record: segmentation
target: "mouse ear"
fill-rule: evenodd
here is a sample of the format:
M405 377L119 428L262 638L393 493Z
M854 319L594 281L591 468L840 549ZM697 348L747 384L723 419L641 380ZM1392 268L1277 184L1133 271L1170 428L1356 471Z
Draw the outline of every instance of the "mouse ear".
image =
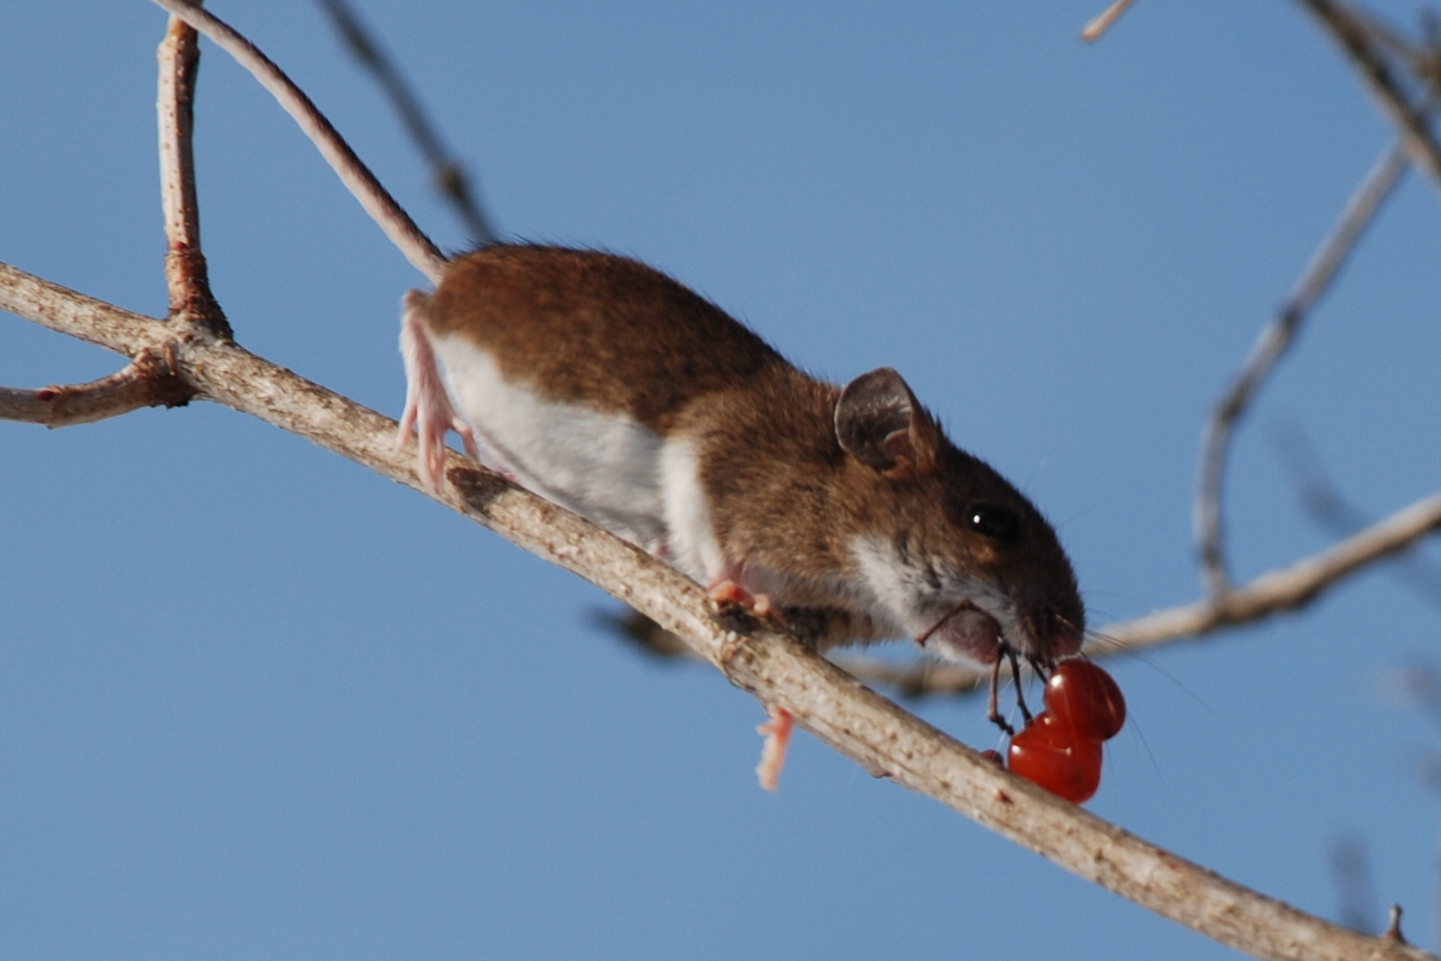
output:
M881 367L857 377L842 390L834 415L837 438L843 450L878 471L891 472L907 468L926 471L934 464L939 441L937 428L899 374L891 368Z

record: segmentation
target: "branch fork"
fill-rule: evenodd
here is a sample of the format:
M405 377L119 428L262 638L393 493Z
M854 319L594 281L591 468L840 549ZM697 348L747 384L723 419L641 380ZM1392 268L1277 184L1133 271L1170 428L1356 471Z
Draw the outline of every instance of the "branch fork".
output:
M185 406L197 393L181 375L173 346L159 348L143 348L129 365L114 374L85 384L52 385L36 390L0 388L0 419L35 423L54 428L95 422L128 413L139 408L157 406L172 407Z

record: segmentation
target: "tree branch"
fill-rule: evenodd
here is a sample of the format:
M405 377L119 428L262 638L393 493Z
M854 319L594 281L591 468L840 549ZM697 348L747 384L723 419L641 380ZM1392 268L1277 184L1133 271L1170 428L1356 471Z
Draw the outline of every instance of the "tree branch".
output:
M1257 578L1245 586L1228 592L1221 599L1210 599L1156 613L1099 631L1107 647L1126 649L1152 646L1174 638L1197 635L1219 627L1243 624L1278 612L1300 608L1340 579L1376 561L1407 549L1420 537L1441 528L1441 492L1418 501L1323 552Z
M1089 43L1098 40L1126 11L1135 0L1114 0L1104 11L1086 24L1080 34L1080 40Z
M1325 292L1386 197L1390 195L1406 166L1405 151L1399 143L1382 154L1349 200L1337 223L1313 256L1286 301L1260 335L1240 373L1215 406L1202 435L1202 451L1193 523L1206 587L1211 598L1218 598L1231 588L1225 561L1221 496L1232 431L1295 336L1306 317Z
M85 384L48 387L33 391L0 387L0 420L36 423L52 428L95 422L149 406L183 407L194 396L194 390L178 377L170 351L143 349L131 364L115 374Z
M1367 23L1356 16L1343 4L1327 0L1299 0L1350 57L1382 112L1398 129L1408 157L1431 178L1437 188L1441 190L1441 147L1432 135L1424 109L1412 107L1405 93L1382 52L1374 41Z
M122 309L37 277L0 262L0 308L41 326L127 356L133 356L148 348L158 349L175 335L161 321Z
M211 292L206 261L201 250L198 206L192 145L194 121L193 104L199 61L196 31L173 15L157 52L159 67L157 110L163 220L167 243L165 270L172 322L203 325L218 338L229 339L233 334L220 307Z
M738 687L790 712L812 734L872 772L933 798L1082 877L1239 950L1274 961L1426 958L1430 956L1403 944L1359 935L1235 884L1104 821L987 762L975 752L883 698L788 636L748 618L720 620L700 586L637 548L451 452L446 486L435 499L535 554L584 577L676 634ZM398 451L393 444L395 422L216 337L191 337L173 342L179 371L203 396L305 438L423 493L410 444ZM158 322L105 305L0 264L0 307L114 349L139 352L167 328Z
M313 142L344 184L412 265L433 282L437 281L446 262L444 256L379 182L308 97L264 54L240 34L207 12L184 0L151 0L156 4L187 23L225 50L256 78Z

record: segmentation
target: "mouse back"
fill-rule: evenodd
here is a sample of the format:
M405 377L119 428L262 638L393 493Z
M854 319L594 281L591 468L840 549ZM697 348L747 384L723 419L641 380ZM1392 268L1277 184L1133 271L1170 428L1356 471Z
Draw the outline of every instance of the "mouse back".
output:
M526 384L548 400L621 413L660 434L668 432L678 411L697 396L737 386L788 363L758 336L711 303L665 275L634 260L602 252L529 245L497 245L455 259L426 307L430 329L439 337L459 335L492 356L505 380Z

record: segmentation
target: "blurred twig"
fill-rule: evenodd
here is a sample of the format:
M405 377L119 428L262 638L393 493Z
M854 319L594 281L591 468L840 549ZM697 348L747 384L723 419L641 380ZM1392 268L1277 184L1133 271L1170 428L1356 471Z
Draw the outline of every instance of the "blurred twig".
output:
M1089 22L1083 28L1080 37L1084 42L1095 42L1120 18L1135 0L1114 0L1104 11Z
M1441 149L1429 132L1429 122L1437 107L1437 79L1441 77L1441 57L1434 42L1412 43L1374 18L1333 0L1300 0L1348 51L1385 111L1400 130L1399 142L1383 154L1349 201L1338 222L1306 268L1289 298L1262 332L1241 371L1218 402L1203 432L1194 517L1195 535L1207 592L1215 600L1231 589L1224 548L1224 525L1221 501L1227 457L1234 428L1294 338L1302 322L1331 283L1363 231L1399 179L1407 159L1421 166L1441 187ZM1389 57L1399 58L1402 75L1409 70L1429 91L1423 103L1413 106Z
M1285 351L1290 347L1303 321L1331 284L1363 232L1406 168L1405 152L1398 143L1383 153L1348 201L1338 221L1313 256L1284 304L1263 330L1239 374L1218 401L1203 432L1194 524L1207 592L1213 599L1222 596L1231 586L1225 559L1221 495L1230 443L1236 425Z
M1367 851L1364 842L1358 835L1348 834L1336 839L1332 845L1330 855L1330 866L1338 894L1340 923L1360 933L1377 935L1382 930L1377 918L1376 901Z
M1403 910L1400 904L1393 903L1389 909L1389 916L1387 928L1382 935L1383 939L1390 942L1404 945L1408 943L1401 929L1401 922Z
M1273 433L1273 443L1283 468L1289 476L1305 512L1318 527L1335 537L1349 536L1371 524L1371 518L1344 498L1331 479L1314 447L1299 424L1293 423ZM1441 609L1441 568L1414 547L1397 554L1387 565L1405 584L1426 601Z
M498 235L476 197L467 172L462 164L449 153L409 84L345 0L319 0L329 16L342 42L363 67L373 75L399 117L407 132L429 165L432 182L455 210L472 241L479 246L497 243Z
M1399 64L1388 57L1388 51L1398 44L1386 29L1380 32L1373 28L1376 18L1349 5L1331 0L1299 0L1349 56L1382 112L1398 129L1408 157L1430 177L1437 188L1441 190L1441 147L1430 132L1428 111L1408 97L1399 67L1409 71L1414 61L1404 57ZM1419 78L1434 86L1434 76Z

